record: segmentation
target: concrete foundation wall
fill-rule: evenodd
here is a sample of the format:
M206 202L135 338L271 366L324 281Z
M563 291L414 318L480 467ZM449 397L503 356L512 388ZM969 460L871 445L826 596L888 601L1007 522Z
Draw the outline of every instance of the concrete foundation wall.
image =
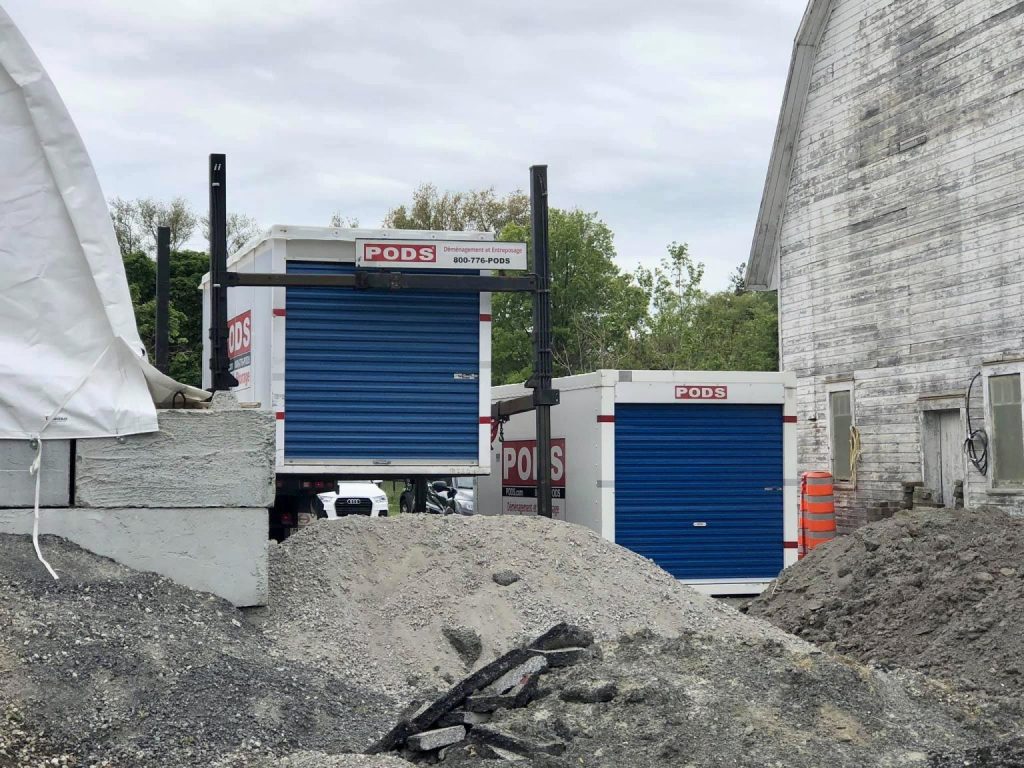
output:
M263 508L128 508L95 510L68 508L40 510L40 533L61 536L86 549L135 569L158 573L190 588L213 593L239 606L263 605L268 601L267 553L268 539L267 511ZM33 513L31 509L0 509L0 533L31 534Z
M78 441L75 474L75 504L84 507L114 508L125 507L270 507L274 498L274 466L275 424L273 414L267 410L237 409L167 410L158 412L160 432L133 436Z
M27 440L0 440L0 507L32 507L34 503L35 477L29 473L29 468L36 456L36 452ZM70 493L70 442L66 440L44 441L40 493L40 504L47 506L68 506Z

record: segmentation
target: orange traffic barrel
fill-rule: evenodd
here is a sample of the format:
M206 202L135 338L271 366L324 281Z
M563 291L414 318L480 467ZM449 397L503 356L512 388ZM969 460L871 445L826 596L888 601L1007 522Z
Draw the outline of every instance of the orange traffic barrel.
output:
M801 485L800 521L798 539L798 557L802 557L818 546L832 540L836 534L833 478L831 473L822 471L811 471L802 473Z

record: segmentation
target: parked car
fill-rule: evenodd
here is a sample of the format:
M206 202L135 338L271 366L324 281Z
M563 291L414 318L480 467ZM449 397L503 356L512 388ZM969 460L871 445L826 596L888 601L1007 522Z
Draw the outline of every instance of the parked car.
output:
M454 514L471 515L475 514L476 482L474 477L444 477L430 479L427 485L426 512L434 514ZM415 489L410 483L400 496L399 505L401 513L411 513L415 508Z
M373 517L387 516L389 512L387 495L378 485L369 481L342 481L337 484L337 491L317 494L322 506L317 515L320 519L336 519L353 515L361 515Z

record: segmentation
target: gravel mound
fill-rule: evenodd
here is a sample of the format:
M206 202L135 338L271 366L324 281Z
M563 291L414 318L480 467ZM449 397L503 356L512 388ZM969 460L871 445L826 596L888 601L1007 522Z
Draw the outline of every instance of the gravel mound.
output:
M411 699L417 691L438 689L467 674L469 658L489 660L560 621L585 627L606 640L643 627L670 638L695 627L736 637L772 637L782 643L799 642L765 624L752 621L680 584L658 566L578 525L536 518L518 517L405 515L377 520L355 516L316 523L271 549L271 606L253 613L275 645L293 659L307 659L392 697ZM464 645L450 638L474 633L480 640L467 655Z
M894 766L927 766L934 751L958 751L993 732L983 724L969 696L955 696L923 676L908 672L896 677L817 650L790 649L771 639L735 639L689 631L672 640L641 632L601 646L601 656L568 668L550 670L541 677L542 696L523 709L499 710L487 726L541 743L561 742L567 749L557 757L536 753L519 765L654 768L683 765L693 768L762 768L769 766L852 768ZM447 754L443 765L480 766L481 747L469 744ZM611 700L583 703L571 692L610 690Z
M255 756L250 752L244 751L238 754L230 756L217 763L214 768L412 768L409 762L396 757L386 756L371 756L359 754L350 754L330 755L320 752L301 752L282 757L269 755Z
M775 585L748 606L749 615L761 617L812 642L863 661L908 668L953 681L962 689L980 688L992 695L1019 698L1024 694L1024 636L1021 632L1021 618L1024 614L1024 522L997 511L929 510L906 513L865 527L820 548L782 574Z
M8 713L0 724L0 746L7 744L0 766L39 765L41 756L76 765L149 766L205 766L245 742L281 755L301 748L336 752L359 752L386 724L394 702L310 663L283 657L241 613L222 600L184 588L153 574L136 572L54 537L42 538L47 556L62 575L55 583L36 560L28 537L0 535L0 712Z

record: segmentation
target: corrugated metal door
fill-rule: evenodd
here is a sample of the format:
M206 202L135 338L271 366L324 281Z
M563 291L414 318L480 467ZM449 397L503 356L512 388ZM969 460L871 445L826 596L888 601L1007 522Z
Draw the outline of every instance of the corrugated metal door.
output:
M617 404L615 419L615 542L651 559L678 579L773 579L783 568L783 417L781 405L674 404Z
M285 460L371 459L469 463L479 460L479 300L478 294L362 291L347 289L289 287L286 294ZM289 274L341 274L354 272L353 264L288 262Z

